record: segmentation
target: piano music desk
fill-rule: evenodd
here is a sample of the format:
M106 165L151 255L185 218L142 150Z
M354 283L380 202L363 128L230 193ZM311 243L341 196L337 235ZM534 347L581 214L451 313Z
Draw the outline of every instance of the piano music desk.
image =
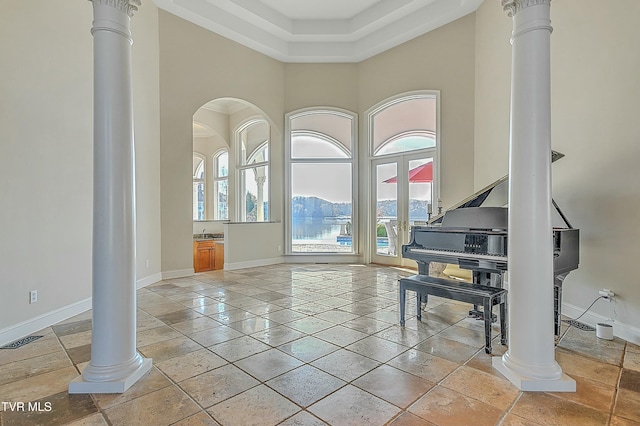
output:
M421 301L426 303L428 295L432 295L483 306L483 312L485 331L485 352L490 354L492 350L491 343L492 306L499 305L500 309L500 322L501 344L505 345L507 341L506 332L506 290L501 288L482 285L424 275L414 275L399 280L400 302L400 325L404 327L405 319L406 289L416 292L417 310L417 319L421 321Z

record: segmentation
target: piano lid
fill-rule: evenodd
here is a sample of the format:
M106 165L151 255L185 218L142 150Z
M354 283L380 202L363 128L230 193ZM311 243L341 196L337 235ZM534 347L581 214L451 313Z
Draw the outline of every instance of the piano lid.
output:
M473 223L479 220L482 226L477 227L486 229L495 228L507 228L506 215L508 204L508 174L456 204L441 214L435 216L429 221L429 225L440 225L444 227L463 227L462 223L467 223L467 227L476 227ZM552 224L554 228L573 228L570 224L553 199L552 201L554 208L552 211ZM551 151L551 163L565 156L557 151ZM497 215L495 226L488 226L486 215ZM455 218L443 220L448 213ZM473 210L462 212L453 211L470 208ZM496 208L504 208L504 212L500 213ZM486 207L490 207L492 209L482 210ZM483 216L474 217L480 214Z

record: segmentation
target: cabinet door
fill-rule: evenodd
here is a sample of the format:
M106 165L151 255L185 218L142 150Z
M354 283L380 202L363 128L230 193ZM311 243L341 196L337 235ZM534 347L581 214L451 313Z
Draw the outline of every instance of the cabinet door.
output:
M215 246L215 257L214 268L215 270L219 270L223 269L224 265L224 243L216 243Z
M194 255L195 255L194 262L194 268L195 272L200 272L213 270L214 264L214 247L212 243L206 242L199 242L196 247Z

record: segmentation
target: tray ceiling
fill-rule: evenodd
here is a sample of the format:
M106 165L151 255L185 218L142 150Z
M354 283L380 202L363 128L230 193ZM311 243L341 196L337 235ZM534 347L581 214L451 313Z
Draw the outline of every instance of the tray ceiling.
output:
M159 8L283 62L358 62L453 21L475 11L483 0L153 0Z

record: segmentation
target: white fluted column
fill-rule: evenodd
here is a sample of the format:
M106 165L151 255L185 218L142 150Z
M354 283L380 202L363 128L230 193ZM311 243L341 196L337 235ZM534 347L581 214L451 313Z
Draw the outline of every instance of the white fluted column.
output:
M502 0L503 7L513 19L512 52L511 115L509 180L509 291L508 295L509 317L509 350L501 357L493 357L493 366L520 389L527 391L575 391L575 381L564 374L555 359L554 333L553 256L551 177L550 64L550 0Z
M69 393L122 393L151 369L151 359L143 359L136 351L135 192L131 47L130 17L140 4L140 0L92 0L94 16L92 32L94 39L94 169L92 306L93 310L91 360L80 377L69 384Z

